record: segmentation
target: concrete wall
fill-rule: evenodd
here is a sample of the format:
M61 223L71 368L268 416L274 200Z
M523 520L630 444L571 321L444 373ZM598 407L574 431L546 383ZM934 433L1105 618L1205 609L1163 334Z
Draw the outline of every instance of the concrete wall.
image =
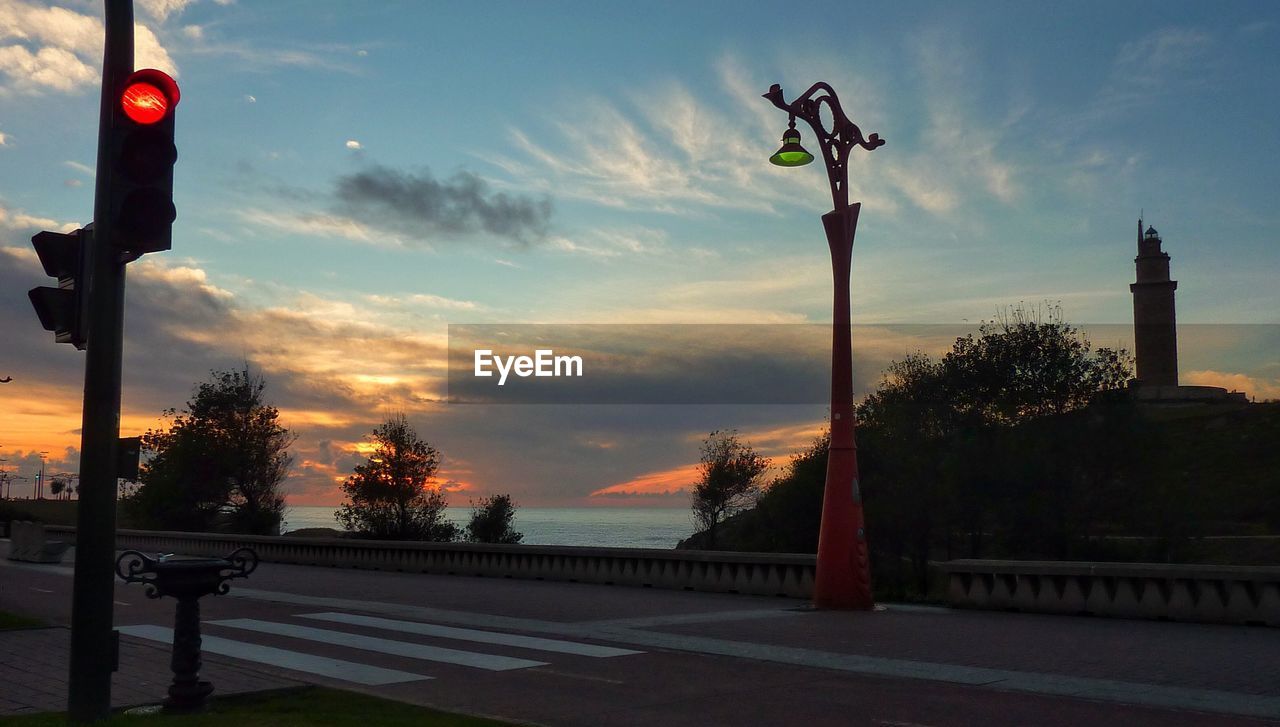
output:
M240 547L252 547L263 562L444 574L566 581L661 588L809 598L812 592L816 559L813 555L522 545L380 541L128 530L117 530L117 548L188 555L223 556ZM62 539L74 539L74 528L48 526L48 531Z
M941 564L949 578L948 602L953 607L1201 622L1280 626L1280 567L1024 561L958 560Z

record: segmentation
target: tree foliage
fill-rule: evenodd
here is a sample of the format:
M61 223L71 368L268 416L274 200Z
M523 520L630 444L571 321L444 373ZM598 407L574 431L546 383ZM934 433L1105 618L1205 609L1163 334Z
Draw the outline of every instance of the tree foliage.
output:
M516 506L509 495L503 494L482 498L478 504L474 503L469 523L466 528L466 537L469 542L484 543L516 544L522 541L523 534L513 529Z
M402 414L391 417L374 429L371 438L374 448L363 464L357 466L341 487L347 499L336 514L339 521L348 529L363 537L379 539L445 541L455 540L459 534L457 526L445 519L446 497L434 481L440 462L440 452L420 437Z
M172 419L170 427L148 431L142 438L142 448L153 455L141 466L138 489L124 501L132 520L140 525L167 529L205 531L222 524L237 532L264 534L277 532L283 516L284 497L279 490L292 464L288 449L296 437L280 424L278 410L264 401L265 380L246 369L239 371L213 371L210 380L199 384L183 412L169 409L164 415Z
M997 557L1106 559L1119 553L1109 535L1150 535L1159 545L1126 556L1162 560L1175 558L1213 512L1236 519L1240 509L1214 508L1225 499L1195 497L1195 481L1213 468L1194 464L1205 457L1179 456L1204 435L1188 435L1198 424L1150 421L1118 391L1131 374L1131 359L1125 351L1094 347L1080 331L1064 322L1056 307L1034 313L1020 307L982 325L976 335L960 337L941 358L915 353L889 365L877 389L858 405L857 444L875 581L882 593L896 597L929 593L930 562L953 557ZM725 542L712 546L702 533L695 546L790 552L816 552L829 441L824 435L796 456L760 496L755 508L720 526ZM1221 434L1213 451L1253 453L1239 461L1258 461L1262 435L1242 441ZM1280 512L1276 499L1259 496L1263 489L1240 485L1237 501L1255 503L1259 512Z
M749 444L740 440L736 431L712 431L703 441L699 466L700 480L695 484L692 499L692 510L696 524L708 533L709 547L715 548L716 528L725 518L753 504L759 492L759 479L769 467L769 460L758 454Z

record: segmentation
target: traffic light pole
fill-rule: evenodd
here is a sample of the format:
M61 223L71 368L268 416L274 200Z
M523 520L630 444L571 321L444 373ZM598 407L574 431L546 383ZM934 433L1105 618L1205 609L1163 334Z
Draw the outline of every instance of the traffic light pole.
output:
M105 0L105 37L94 211L94 233L81 252L88 256L89 318L88 323L80 469L80 499L78 511L73 594L68 712L72 722L91 722L108 716L111 698L111 675L116 659L116 640L112 629L114 578L115 514L117 488L116 456L120 414L125 273L125 264L111 242L114 237L110 212L112 169L109 152L116 96L134 65L133 0Z

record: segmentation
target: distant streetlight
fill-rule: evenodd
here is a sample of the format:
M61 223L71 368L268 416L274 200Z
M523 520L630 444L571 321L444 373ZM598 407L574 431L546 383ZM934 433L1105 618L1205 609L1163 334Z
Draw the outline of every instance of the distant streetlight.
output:
M40 451L39 455L41 459L41 466L39 475L37 479L36 488L34 499L42 499L44 486L46 460L48 453L47 451Z
M828 458L814 588L814 605L825 608L869 609L873 607L866 534L855 447L852 378L850 295L851 253L861 203L848 204L847 156L855 145L871 151L885 143L876 133L864 138L859 128L845 116L833 88L820 81L789 105L784 101L781 86L775 83L763 97L789 114L789 126L782 138L782 146L769 160L775 165L789 167L806 165L815 158L801 144L801 136L794 126L797 117L809 123L821 148L832 193L833 210L822 217L832 258L834 286L830 450ZM826 129L820 116L824 103L832 118L832 129Z

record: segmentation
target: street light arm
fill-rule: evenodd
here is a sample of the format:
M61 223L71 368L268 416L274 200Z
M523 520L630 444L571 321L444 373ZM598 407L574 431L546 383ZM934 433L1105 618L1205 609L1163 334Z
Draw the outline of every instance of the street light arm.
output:
M848 177L846 161L849 153L856 144L869 152L886 143L876 132L864 137L860 128L849 119L843 111L835 91L826 82L817 82L793 102L786 103L780 84L773 84L763 96L780 109L807 122L814 132L822 151L827 170L832 193L834 210L841 211L848 207ZM833 129L829 131L824 127L820 114L822 104L826 104L831 112L833 120Z

